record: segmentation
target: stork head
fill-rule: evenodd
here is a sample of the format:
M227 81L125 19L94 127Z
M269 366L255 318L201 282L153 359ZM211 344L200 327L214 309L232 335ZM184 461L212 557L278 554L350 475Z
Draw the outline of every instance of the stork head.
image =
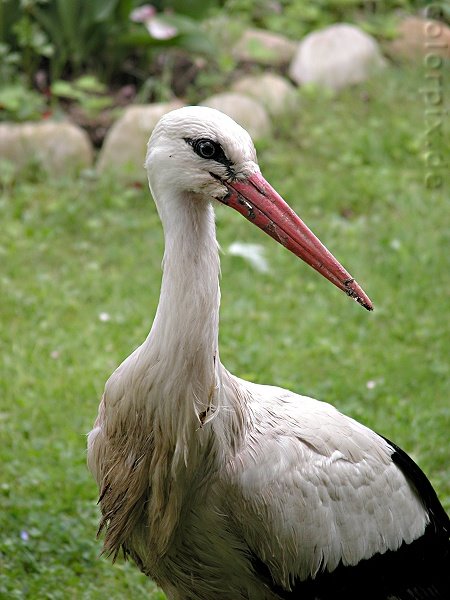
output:
M259 172L254 145L247 131L222 112L210 108L197 106L188 106L170 112L163 116L156 126L149 141L146 164L151 189L170 184L171 193L190 193L210 199L227 195L226 181L245 178L255 172ZM161 193L153 194L159 198Z
M233 208L311 266L367 309L372 311L372 303L363 290L281 197L262 176L257 161L255 148L249 134L228 116L212 108L193 106L171 111L162 117L156 126L149 141L145 164L153 197L157 203L167 197L169 189L171 197L186 198L190 197L195 201L209 201L213 199Z

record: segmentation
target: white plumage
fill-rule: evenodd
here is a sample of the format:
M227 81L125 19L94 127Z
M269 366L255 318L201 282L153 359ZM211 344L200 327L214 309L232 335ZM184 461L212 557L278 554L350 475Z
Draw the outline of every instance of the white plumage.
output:
M359 599L448 598L448 519L425 476L399 448L329 405L279 388L253 384L234 377L220 364L218 348L219 260L211 201L217 200L232 206L370 310L372 303L352 278L289 209L261 176L249 134L226 116L209 108L186 107L163 116L150 139L146 163L150 186L164 227L165 247L160 301L151 331L144 342L109 378L93 431L89 434L88 463L101 491L100 501L106 552L116 555L122 546L144 572L160 584L170 600L252 600L350 598Z

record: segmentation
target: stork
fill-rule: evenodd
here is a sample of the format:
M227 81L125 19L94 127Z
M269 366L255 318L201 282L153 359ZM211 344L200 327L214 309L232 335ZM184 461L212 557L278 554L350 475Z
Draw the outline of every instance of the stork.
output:
M327 599L370 600L450 599L449 519L424 473L399 447L326 403L279 388L247 382L230 374L220 362L218 347L219 301L219 260L212 205L217 201L235 209L369 310L373 309L369 297L261 175L249 134L225 114L205 107L182 107L163 116L151 135L145 164L151 191L163 225L165 240L162 283L158 308L148 337L116 370L107 381L96 422L88 437L88 463L100 489L101 520L99 530L104 532L104 551L115 558L120 549L163 589L170 600L323 600Z

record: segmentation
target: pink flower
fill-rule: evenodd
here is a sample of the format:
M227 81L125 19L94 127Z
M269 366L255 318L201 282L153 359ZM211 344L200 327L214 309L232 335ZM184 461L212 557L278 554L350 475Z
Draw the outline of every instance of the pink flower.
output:
M142 23L146 23L153 18L156 14L156 9L152 5L146 4L135 9L130 13L129 17L132 21Z
M174 37L179 33L176 27L167 23L162 19L156 15L156 10L152 5L146 4L133 10L130 14L130 19L135 22L144 23L151 37L158 40L167 40Z

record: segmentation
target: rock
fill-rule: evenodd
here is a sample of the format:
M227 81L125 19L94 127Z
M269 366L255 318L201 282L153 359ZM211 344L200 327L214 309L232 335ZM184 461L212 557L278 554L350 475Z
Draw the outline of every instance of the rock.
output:
M414 61L430 55L436 55L450 60L450 28L442 22L430 19L424 19L412 16L404 19L397 28L398 36L395 40L386 45L386 50L389 56L395 60L406 61Z
M292 79L299 84L314 83L336 90L366 80L374 69L382 67L385 63L376 40L355 26L342 23L330 26L306 36L300 43L295 56L289 68L289 73Z
M267 112L263 105L252 98L243 94L231 92L213 95L201 102L201 105L220 110L232 118L249 132L252 138L256 140L269 136L271 132L271 122Z
M6 160L14 164L18 171L31 164L35 164L50 175L56 177L74 174L82 168L91 167L93 160L93 149L88 136L81 128L68 122L43 121L19 124L11 123L0 123L0 159Z
M143 165L145 158L147 142L156 124L164 114L183 105L179 100L174 102L145 105L132 105L127 107L121 116L111 128L105 138L96 166L99 172L111 172L135 179L144 180L146 176Z
M290 62L296 51L297 44L284 36L263 30L255 29L247 29L235 46L233 50L234 57L240 62L249 62L277 67L287 66Z
M288 80L281 76L273 73L268 72L264 74L244 77L234 82L231 89L235 92L247 95L259 101L266 109L270 116L275 117L295 108L297 101L297 96L295 88Z

